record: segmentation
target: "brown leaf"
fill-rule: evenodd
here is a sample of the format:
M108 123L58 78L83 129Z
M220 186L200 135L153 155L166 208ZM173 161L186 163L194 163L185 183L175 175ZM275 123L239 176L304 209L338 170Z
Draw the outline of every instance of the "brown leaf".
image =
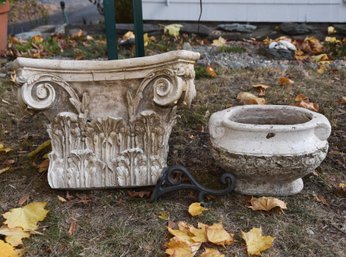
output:
M342 96L344 97L341 97L340 102L341 104L346 105L346 96Z
M252 197L251 202L250 200L251 206L250 205L249 208L256 211L258 210L269 211L273 209L274 208L278 207L281 209L279 210L287 209L286 203L276 198L272 197L262 197L258 198Z
M313 194L314 198L317 202L322 203L324 205L329 206L329 204L324 196L315 194Z
M286 77L280 77L278 80L278 84L282 86L288 86L294 84L294 81Z
M150 197L151 193L151 191L127 191L127 193L130 197L139 198Z
M213 68L211 66L207 66L206 68L206 72L208 73L210 77L214 78L218 76L217 75Z
M68 232L70 236L74 235L76 233L78 225L77 226L77 221L75 219L71 219L70 222L70 226Z
M307 53L314 54L319 54L323 52L323 46L318 39L312 36L310 37L305 38L303 43L302 46L303 51Z
M90 203L92 201L91 198L85 195L77 195L78 199L79 197L78 203L80 203L85 204L85 205Z
M261 84L256 84L251 86L259 90L258 96L265 96L265 90L269 88L270 87L269 85Z
M27 195L23 195L18 201L18 205L21 206L27 202L29 200L30 196L31 195L25 194Z
M264 98L261 98L256 96L251 93L247 92L241 92L237 95L237 99L241 102L245 104L255 104L264 105L266 102Z
M296 103L295 105L301 107L317 112L319 111L319 105L316 103L310 102L309 98L307 97L303 94L298 94L295 99Z

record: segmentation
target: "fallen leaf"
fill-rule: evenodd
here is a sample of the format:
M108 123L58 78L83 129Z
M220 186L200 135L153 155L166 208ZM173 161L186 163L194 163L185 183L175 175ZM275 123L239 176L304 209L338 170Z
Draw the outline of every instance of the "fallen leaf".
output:
M261 84L255 84L253 85L252 86L252 87L257 89L258 90L259 90L258 96L265 96L265 90L271 87L269 85Z
M49 159L46 159L41 162L41 163L37 165L38 171L40 173L42 173L48 171L49 165Z
M341 97L340 102L341 104L346 105L346 96L342 96L344 97Z
M58 195L57 197L59 201L63 203L68 201L64 198Z
M165 211L161 211L159 214L159 216L158 216L160 219L168 221L170 219L170 215L169 212Z
M342 42L335 37L326 37L324 41L330 43L335 44L340 43Z
M217 223L210 226L209 225L206 229L206 233L208 241L214 244L223 246L224 247L226 246L224 245L229 245L233 243L234 243L233 234L231 234L226 231L221 223Z
M250 255L256 255L260 256L262 251L263 251L272 247L273 242L275 238L270 236L262 236L262 229L260 228L252 228L249 232L245 233L246 232L241 231L241 237L245 240L247 247L247 253Z
M329 36L331 34L335 34L336 33L336 29L332 26L329 26L327 31L328 31Z
M83 30L79 29L79 30L72 34L71 37L74 38L79 38L83 36L85 34Z
M32 231L37 229L38 228L37 223L44 220L48 212L49 211L44 208L47 204L47 202L33 202L21 208L14 208L7 212L2 215L6 219L3 224L7 224L9 228L21 227L22 228L26 231Z
M224 46L226 45L227 41L223 38L221 36L217 39L213 40L213 41L212 45L215 46L219 47Z
M312 37L307 37L305 38L303 43L302 46L303 51L308 53L319 54L323 52L323 46L320 42L316 37L310 36Z
M131 197L135 197L139 198L150 197L151 193L151 191L127 191L127 194Z
M191 248L187 242L183 241L181 241L175 237L174 236L166 245L167 249L166 249L165 253L173 257L193 257L194 255Z
M22 256L18 254L14 248L14 247L7 243L6 243L2 240L0 240L0 247L1 251L0 253L0 257L15 257Z
M78 199L77 203L80 203L85 205L90 203L92 201L91 198L85 195L77 195Z
M317 202L322 203L324 205L329 206L329 204L324 196L315 194L313 194L314 198Z
M2 226L1 228L0 226L0 234L6 236L5 239L5 241L15 247L23 244L22 239L24 238L28 238L30 237L30 233L25 231L21 228L18 227L14 228L10 228L6 226Z
M44 40L44 38L40 35L36 35L32 37L31 40L33 42L36 44L38 43L42 43Z
M321 61L320 60L319 65L317 72L320 74L321 74L325 73L328 69L330 65L330 61Z
M77 221L75 219L71 219L70 222L70 226L68 232L70 236L74 235L76 233L78 225L77 226Z
M175 37L179 36L180 29L184 26L180 24L171 24L169 25L164 26L164 33L171 35L169 36L173 36Z
M316 112L318 112L319 108L319 105L315 103L311 102L310 101L308 97L307 97L303 94L298 94L295 99L296 103L295 105L301 107L312 110Z
M264 98L261 98L256 96L251 93L247 92L241 92L237 95L237 99L241 102L245 104L255 104L264 105L266 102Z
M5 172L10 170L12 168L10 167L4 167L6 168L1 168L0 170L0 174L5 173Z
M202 257L225 257L225 255L221 253L216 249L209 248L205 248L205 251L199 256Z
M173 229L169 227L167 227L168 230L170 234L171 234L181 241L192 242L191 235L189 230L186 231L178 229Z
M256 211L258 210L269 211L273 209L274 208L278 207L281 209L279 210L287 209L286 203L281 200L278 199L273 197L262 197L258 198L252 197L251 202L250 200L251 206L250 205L249 208Z
M4 146L1 142L0 144L0 153L3 152L7 153L11 151L13 149Z
M342 191L346 192L346 183L339 183L339 187Z
M198 216L200 215L205 211L209 209L203 207L200 202L196 202L191 204L190 205L188 209L189 214L192 216Z
M213 68L209 66L208 67L207 65L206 70L210 77L214 78L218 76L217 75Z
M27 195L23 195L18 201L18 205L21 206L29 200L30 196L31 195L25 194Z
M125 33L122 38L123 41L126 41L130 39L134 39L135 38L135 34L131 31L129 31Z
M206 230L208 226L204 224L200 223L198 223L198 228L196 228L192 226L189 230L192 235L191 239L195 242L203 243L208 241L206 233Z
M322 54L314 56L313 55L312 60L315 62L330 61L330 59L328 55L326 54Z
M278 80L278 84L282 86L288 86L294 84L294 81L286 77L280 77Z

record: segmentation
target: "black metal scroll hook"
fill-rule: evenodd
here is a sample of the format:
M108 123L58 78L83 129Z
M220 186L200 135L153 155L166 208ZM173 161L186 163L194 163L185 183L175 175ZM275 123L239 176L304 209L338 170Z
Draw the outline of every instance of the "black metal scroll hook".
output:
M216 190L207 188L201 185L196 181L188 170L184 167L180 165L173 165L175 166L168 167L164 169L155 187L151 197L151 201L156 201L164 194L175 191L182 190L194 190L198 192L198 199L200 203L205 203L205 195L215 195L219 196L228 194L234 190L236 182L234 175L227 173L222 174L221 179L222 184L226 185L225 189ZM185 183L183 180L184 175L188 179L188 183Z

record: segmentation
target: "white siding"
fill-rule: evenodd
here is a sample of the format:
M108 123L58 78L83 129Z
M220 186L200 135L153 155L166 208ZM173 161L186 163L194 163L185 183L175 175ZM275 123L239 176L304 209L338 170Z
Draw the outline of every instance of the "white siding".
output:
M202 0L203 6L203 13L201 19L203 21L223 21L256 22L346 22L346 0L242 0ZM197 21L200 13L199 0L143 0L143 15L145 20L174 20Z

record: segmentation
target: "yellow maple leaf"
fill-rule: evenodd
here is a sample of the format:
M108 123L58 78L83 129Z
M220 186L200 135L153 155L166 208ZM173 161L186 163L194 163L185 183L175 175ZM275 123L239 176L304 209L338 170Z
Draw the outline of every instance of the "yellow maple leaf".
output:
M342 42L335 37L326 37L325 40L325 42L337 44L335 43L340 43Z
M165 252L170 256L179 257L193 257L194 255L191 248L187 242L179 240L178 238L174 237L166 244L167 248Z
M184 26L180 24L172 24L164 26L164 33L166 34L170 34L168 35L173 36L175 37L179 36L180 29Z
M171 234L177 238L178 239L182 241L192 242L191 241L191 237L189 230L185 231L184 229L183 231L181 230L174 229L167 227L168 230L170 234Z
M206 229L206 233L208 241L214 244L223 246L232 244L234 241L233 234L231 234L226 231L221 223L217 223L210 226L209 225Z
M2 240L0 240L0 257L17 257L21 256L20 252L17 252L10 244L6 243Z
M206 233L206 229L208 226L202 223L198 223L198 228L196 228L192 226L189 230L190 232L193 236L191 237L194 242L198 242L203 243L208 241Z
M2 226L1 228L0 226L0 233L1 235L5 235L5 241L15 247L23 244L22 239L24 238L28 238L30 237L30 233L25 231L21 228L18 227L14 228L10 228L6 226Z
M205 251L199 256L202 257L225 257L225 255L221 253L216 249L209 248L205 248Z
M247 253L250 255L261 255L261 252L271 247L273 242L275 238L270 236L262 236L262 229L260 228L252 228L249 232L245 233L246 232L241 231L241 237L245 240L247 247Z
M283 209L287 209L286 203L281 200L278 199L273 197L265 197L255 198L253 197L250 202L251 202L251 206L248 207L252 209L253 210L260 210L269 211L276 207L278 207L282 210Z
M237 95L237 99L241 102L245 104L255 104L264 105L266 102L264 98L258 97L252 94L253 93L245 92L241 92Z
M209 209L203 207L200 202L197 202L193 203L189 206L188 211L191 216L198 216L200 215L205 211Z
M9 228L21 227L22 228L27 231L33 231L37 229L38 228L37 223L44 220L48 212L48 210L44 209L47 204L47 202L33 202L21 208L15 208L3 214L3 216L6 220L5 219L4 224L7 224Z
M227 41L223 38L221 36L217 39L213 40L213 41L212 45L215 46L219 47L224 46L226 45Z

